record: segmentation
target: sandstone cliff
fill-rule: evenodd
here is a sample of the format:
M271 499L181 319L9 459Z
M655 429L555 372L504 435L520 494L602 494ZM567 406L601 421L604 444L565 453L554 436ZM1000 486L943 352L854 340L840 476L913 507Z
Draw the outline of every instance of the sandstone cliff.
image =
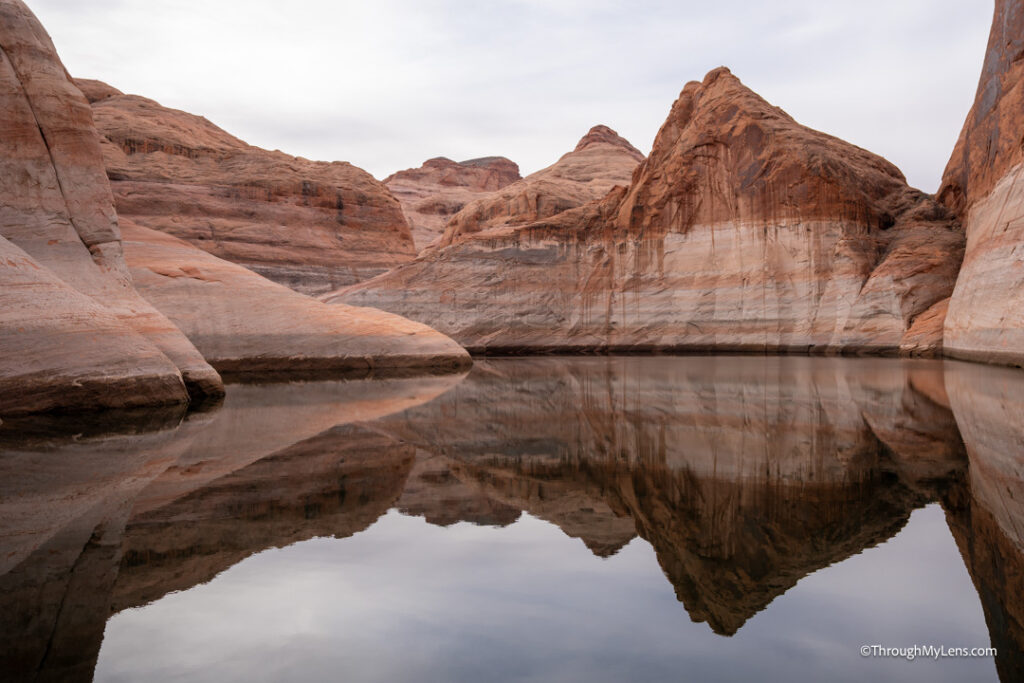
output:
M574 150L562 156L555 164L532 174L500 191L474 201L457 213L448 223L441 241L442 246L450 244L461 236L503 226L520 225L552 216L603 197L615 186L628 184L634 170L644 158L641 152L607 126L599 125L594 127L579 141Z
M0 104L5 128L0 140L0 249L0 415L53 409L118 407L188 401L187 390L196 397L223 394L220 378L188 341L168 320L136 294L125 266L117 220L88 103L68 77L44 28L20 0L1 0L0 5Z
M467 204L483 195L489 194L521 179L518 166L504 157L488 157L460 162L441 157L428 160L419 168L399 171L385 179L384 183L402 205L403 212L409 221L416 247L419 251L437 241L443 233L448 220Z
M178 238L123 220L126 259L139 291L187 335L212 365L223 372L254 374L300 371L447 370L470 365L469 354L450 339L422 324L374 309L330 306L262 277L245 268L213 256Z
M880 157L799 124L745 87L724 67L685 87L656 138L650 157L639 166L629 187L613 191L603 200L525 226L490 229L475 235L463 233L448 246L375 279L325 297L327 301L373 306L423 320L475 352L576 350L677 350L936 353L941 346L941 310L951 290L963 249L963 234L946 209L929 196L907 186L899 171ZM448 233L457 232L460 224L453 218Z
M250 146L201 117L168 108L146 98L123 94L102 82L78 80L79 85L91 101L96 125L103 139L103 154L119 215L186 240L219 257L239 264L303 293L321 293L377 275L416 256L413 240L400 206L384 185L362 170L345 162L316 162Z
M1021 365L1024 361L1024 257L1019 251L1024 238L1024 60L1024 4L1021 0L996 0L994 20L976 98L944 174L939 198L961 215L967 235L967 249L945 323L945 342L948 355L974 360Z

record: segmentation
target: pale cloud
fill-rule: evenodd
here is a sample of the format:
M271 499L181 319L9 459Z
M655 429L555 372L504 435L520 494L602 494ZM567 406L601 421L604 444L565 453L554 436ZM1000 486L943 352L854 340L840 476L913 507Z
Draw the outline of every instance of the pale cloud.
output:
M882 154L902 168L911 183L933 192L973 97L991 18L992 4L949 0L866 0L857 4L816 0L684 2L589 0L378 0L371 2L248 0L28 0L50 32L69 70L207 117L250 143L312 158L349 160L380 177L438 155L459 159L496 154L509 156L528 173L554 161L595 123L609 124L646 152L681 86L723 63L756 91L806 124Z

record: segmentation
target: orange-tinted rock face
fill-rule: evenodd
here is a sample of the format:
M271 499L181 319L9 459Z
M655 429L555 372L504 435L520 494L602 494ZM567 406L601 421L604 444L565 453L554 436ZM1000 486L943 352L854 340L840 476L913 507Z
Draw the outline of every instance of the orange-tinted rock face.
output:
M764 351L838 351L934 353L941 347L938 324L917 318L942 314L937 304L950 295L963 247L962 231L945 209L929 196L907 186L901 173L885 160L833 137L805 128L746 88L725 68L685 87L658 135L650 157L636 169L631 186L611 192L603 200L518 228L495 228L475 235L458 229L471 204L449 223L450 245L383 276L339 292L327 300L377 307L426 321L474 351L536 351L558 349L708 349Z
M471 364L468 353L450 339L423 324L375 309L328 305L269 280L241 266L213 256L181 239L123 220L126 258L139 291L158 309L169 317L191 340L213 366L226 373L276 373L293 371L430 369L451 370Z
M976 98L944 174L939 198L962 216L967 236L967 249L945 323L946 349L950 355L981 361L1016 364L1024 363L1024 259L1019 249L1024 239L1024 58L1024 3L1019 0L997 0L991 34Z
M69 79L46 32L20 0L0 1L0 107L4 130L0 138L0 246L0 413L7 414L62 408L95 408L186 402L186 384L193 395L223 394L221 380L183 335L134 291L124 260L118 224L88 103Z
M421 250L440 238L449 219L471 201L498 190L521 179L518 165L503 157L489 157L458 162L442 157L428 160L419 168L400 171L386 178L384 182L401 204L404 213L409 221L417 249Z
M642 153L608 127L600 125L591 129L578 143L574 150L562 156L555 164L530 175L504 189L469 204L452 218L445 231L441 244L448 245L465 235L500 227L520 225L552 216L603 197L615 186L628 184L634 170L644 158Z
M13 244L0 236L0 416L4 417L59 408L76 409L133 407L150 404L182 403L186 401L185 387L175 366L155 347L95 301L66 284Z
M250 146L203 118L164 107L149 99L123 94L100 82L80 81L92 101L93 115L103 140L103 154L119 214L142 225L180 237L217 256L240 264L280 283L307 294L321 293L377 275L416 256L411 234L398 202L382 184L360 169L343 162L316 162Z

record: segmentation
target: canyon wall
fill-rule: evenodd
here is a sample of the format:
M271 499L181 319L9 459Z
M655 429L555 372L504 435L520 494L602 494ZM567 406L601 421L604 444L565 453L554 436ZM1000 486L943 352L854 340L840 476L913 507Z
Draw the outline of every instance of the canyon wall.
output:
M1024 240L1024 58L1024 3L1019 0L996 0L993 24L976 97L943 177L938 198L961 215L967 236L966 252L945 323L945 345L948 355L971 360L1024 365L1024 253L1019 252Z
M613 189L604 199L517 228L499 214L499 228L477 219L472 230L460 229L459 216L471 211L471 204L451 221L442 246L387 274L323 298L328 301L376 307L429 323L474 352L707 350L773 352L841 352L935 354L941 351L943 314L962 256L964 236L952 214L928 195L908 187L900 171L876 155L803 126L753 93L722 67L685 87L657 136L650 157L639 165L628 188Z
M217 256L242 265L270 279L307 294L321 293L377 275L416 256L413 239L400 206L385 186L364 171L345 162L317 162L251 146L220 129L204 118L162 106L152 100L122 93L98 81L77 80L92 105L118 214L141 225L179 237Z

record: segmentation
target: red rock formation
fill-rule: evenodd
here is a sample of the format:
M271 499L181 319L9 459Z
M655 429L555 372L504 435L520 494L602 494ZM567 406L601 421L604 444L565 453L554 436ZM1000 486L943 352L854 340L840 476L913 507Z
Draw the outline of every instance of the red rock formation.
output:
M59 408L69 409L117 408L166 403L184 403L187 399L179 372L164 354L95 301L69 286L11 243L0 236L0 405L0 416L4 417Z
M520 225L552 216L603 197L615 186L628 184L634 170L644 158L642 153L607 126L599 125L592 128L577 144L573 151L562 156L555 164L530 175L500 191L468 204L450 220L441 241L442 246L450 244L463 235L505 226Z
M219 257L238 263L275 281L305 293L321 293L377 275L416 256L411 234L398 202L383 185L367 173L345 162L316 162L250 146L201 117L164 107L144 97L124 95L107 85L86 80L77 81L92 102L94 119L103 139L103 152L119 215L186 240Z
M489 194L521 179L518 165L503 157L488 157L459 162L440 157L428 160L419 168L400 171L386 178L384 182L401 204L404 213L409 221L417 249L421 250L438 240L443 233L448 220L470 202L485 194Z
M948 355L974 360L1024 365L1024 256L1019 249L1024 241L1024 3L1020 0L996 0L994 20L975 101L945 171L938 197L961 215L967 235L967 249L945 323L945 345Z
M0 248L3 258L0 274L0 414L63 408L95 408L181 402L187 401L186 387L195 396L223 394L221 379L177 329L134 291L124 262L118 224L88 103L68 77L44 28L20 0L1 0L0 5L0 103L5 129L0 139Z
M449 246L383 276L339 292L326 300L373 306L427 321L475 352L577 350L586 349L934 353L941 347L938 324L914 326L923 313L934 319L938 304L950 295L964 240L958 226L933 198L907 186L899 171L880 157L799 124L745 87L724 67L685 87L656 139L651 156L636 170L630 188L611 192L604 200L521 227L498 229L461 237Z
M262 277L245 268L209 254L178 238L123 220L126 257L138 290L187 335L213 366L226 373L277 373L293 371L389 370L408 369L454 370L471 364L468 353L450 339L422 324L374 309L330 306Z

